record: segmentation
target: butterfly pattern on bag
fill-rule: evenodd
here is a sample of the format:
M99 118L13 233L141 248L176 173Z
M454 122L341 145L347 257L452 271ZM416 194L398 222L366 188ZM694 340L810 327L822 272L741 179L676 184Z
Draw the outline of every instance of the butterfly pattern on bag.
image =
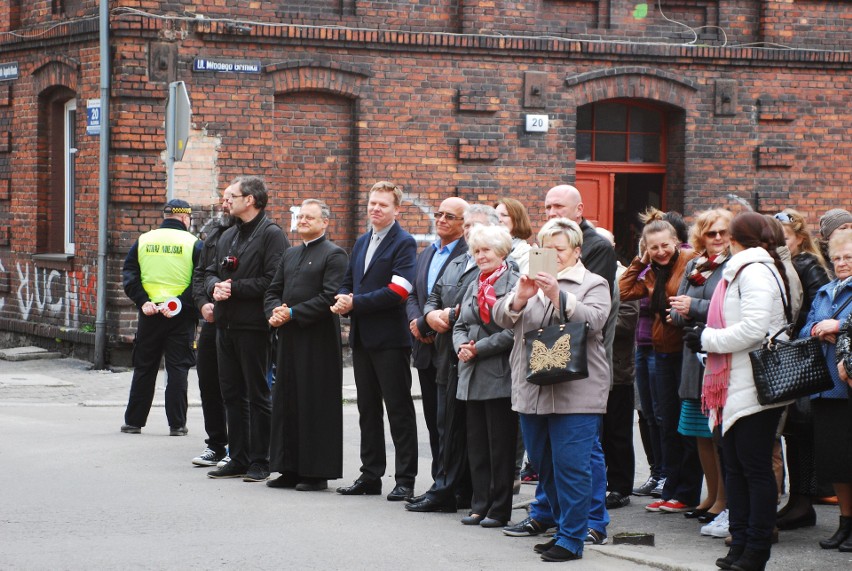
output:
M548 349L544 343L538 340L533 340L529 361L530 372L534 374L553 369L562 369L566 367L567 363L571 361L571 334L566 334L561 337L554 343L552 348Z

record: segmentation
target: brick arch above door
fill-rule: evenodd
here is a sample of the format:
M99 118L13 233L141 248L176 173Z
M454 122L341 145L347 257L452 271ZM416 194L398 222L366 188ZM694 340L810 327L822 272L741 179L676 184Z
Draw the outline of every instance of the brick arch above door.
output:
M272 76L275 94L282 94L303 91L319 91L331 93L353 99L359 98L363 85L370 76L366 71L358 67L331 63L303 62L290 62L286 64L276 64L267 66L266 71Z
M698 91L700 86L694 81L665 70L638 66L623 66L592 71L567 77L564 84L571 89L577 107L586 104L608 99L629 98L647 99L668 104L685 109Z

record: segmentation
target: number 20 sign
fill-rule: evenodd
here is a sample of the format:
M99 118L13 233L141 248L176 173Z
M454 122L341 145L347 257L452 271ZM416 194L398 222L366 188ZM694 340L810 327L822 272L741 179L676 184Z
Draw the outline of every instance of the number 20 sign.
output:
M547 132L549 125L549 115L542 115L526 114L526 132Z

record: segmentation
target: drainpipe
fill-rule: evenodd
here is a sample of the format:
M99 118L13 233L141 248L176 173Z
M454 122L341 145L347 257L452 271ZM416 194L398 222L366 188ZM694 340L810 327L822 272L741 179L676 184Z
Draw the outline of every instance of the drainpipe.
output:
M98 242L97 265L95 341L94 369L106 369L106 317L107 265L107 225L109 190L109 175L110 103L109 97L110 89L109 11L109 0L100 0L99 9L101 127L100 135L99 172Z

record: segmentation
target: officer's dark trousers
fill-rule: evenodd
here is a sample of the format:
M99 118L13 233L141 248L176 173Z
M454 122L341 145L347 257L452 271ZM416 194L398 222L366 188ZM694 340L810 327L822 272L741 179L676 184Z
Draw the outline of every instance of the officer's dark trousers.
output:
M136 336L134 341L132 362L134 369L127 409L125 413L125 423L132 426L145 427L153 400L157 375L161 361L165 355L166 382L165 395L165 409L169 426L173 428L183 427L186 423L187 401L187 379L188 371L195 363L195 353L193 347L197 322L194 318L180 314L176 317L167 318L159 314L147 316L140 311Z
M218 454L224 454L228 440L225 408L220 387L216 345L216 329L214 324L205 322L202 326L197 345L197 369L200 394L205 430L208 437L205 441L208 447Z
M217 332L217 346L220 386L226 410L231 461L240 466L247 467L254 463L268 467L271 423L271 394L267 379L269 363L269 344L267 331L239 330L219 328Z

